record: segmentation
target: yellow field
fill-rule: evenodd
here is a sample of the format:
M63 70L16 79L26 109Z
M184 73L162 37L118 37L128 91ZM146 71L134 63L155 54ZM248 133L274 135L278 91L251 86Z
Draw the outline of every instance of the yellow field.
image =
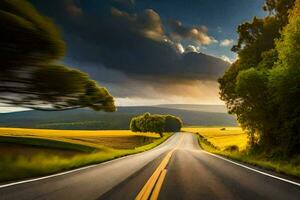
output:
M71 137L69 136L76 137L81 137L102 136L111 136L109 137L115 136L119 137L126 136L139 136L156 137L154 138L159 137L158 134L152 133L136 133L129 130L99 130L101 131L95 130L63 130L41 129L37 129L15 128L0 128L0 136L22 136L43 137Z
M38 138L55 140L72 143L84 145L93 147L103 149L104 145L106 147L121 149L133 148L153 142L153 140L159 138L159 135L154 133L135 133L129 130L102 130L98 131L84 130L60 130L38 129L12 128L0 128L0 136L26 137L33 138Z
M222 150L228 146L233 145L237 145L239 148L239 150L242 150L246 148L247 142L248 141L247 134L239 127L225 127L226 129L225 130L221 130L222 127L215 128L199 127L190 127L192 128L186 127L188 128L183 128L183 131L190 132L197 132L204 136L205 137L214 145L218 147Z

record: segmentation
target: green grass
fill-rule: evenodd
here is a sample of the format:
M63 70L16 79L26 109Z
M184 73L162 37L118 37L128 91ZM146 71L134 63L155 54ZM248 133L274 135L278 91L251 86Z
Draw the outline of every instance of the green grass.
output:
M247 141L242 141L239 137L237 138L235 132L229 133L224 133L219 129L206 128L202 128L200 132L197 128L199 144L203 149L209 152L216 154L235 160L249 164L269 170L288 175L293 177L300 178L300 156L292 158L288 160L284 160L275 158L271 158L264 154L258 154L253 152L249 152L244 145ZM226 150L227 145L229 140L231 146L243 147L236 151L232 151ZM224 140L226 144L222 143ZM230 130L228 127L225 129Z
M0 181L2 182L47 175L88 165L95 164L114 159L120 157L145 151L155 147L163 142L172 135L166 132L162 138L152 137L150 133L150 144L149 140L143 143L144 145L128 149L116 149L104 146L97 143L83 141L79 141L67 139L54 140L48 138L49 136L42 138L35 138L32 136L20 136L16 137L8 136L4 136L0 137L0 159L1 163L0 168ZM111 136L112 141L123 137L117 135ZM125 134L124 138L128 140L132 137ZM66 134L69 138L70 131ZM146 137L144 136L132 136L135 137ZM75 131L75 133L73 137L77 136ZM78 133L82 137L80 133L76 132L78 137ZM96 133L90 133L90 136ZM38 136L41 136L40 131ZM49 134L49 130L48 132L44 134Z

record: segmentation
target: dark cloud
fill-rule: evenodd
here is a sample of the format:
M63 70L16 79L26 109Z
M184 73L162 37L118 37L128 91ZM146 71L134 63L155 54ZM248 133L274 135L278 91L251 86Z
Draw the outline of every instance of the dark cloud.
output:
M184 82L188 80L214 80L222 74L229 64L220 59L191 50L184 52L182 46L167 33L158 13L151 9L136 12L132 12L122 8L119 4L134 5L133 1L118 0L104 1L99 5L99 1L51 0L31 0L40 10L53 19L62 29L68 48L66 62L72 65L74 63L81 69L90 73L94 79L113 85L118 83L109 80L119 81L119 85L123 81L129 82L135 80L140 83L149 84L155 80L156 82L167 81L171 84L179 81ZM207 30L203 27L186 27L176 20L171 23L172 35L174 36L196 40L202 44L209 44L214 39L207 35ZM109 74L108 71L115 71Z
M135 0L114 0L114 3L118 4L122 6L130 7L134 7L135 3Z

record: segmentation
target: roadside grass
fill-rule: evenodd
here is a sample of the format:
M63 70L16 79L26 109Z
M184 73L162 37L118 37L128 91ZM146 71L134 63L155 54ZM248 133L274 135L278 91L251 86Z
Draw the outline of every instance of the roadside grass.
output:
M270 157L266 154L256 154L258 153L248 151L246 147L247 145L247 137L246 133L242 133L241 129L237 127L225 127L224 126L225 130L221 130L222 127L216 128L206 128L200 127L198 128L194 127L193 129L189 128L185 128L184 130L189 132L198 133L199 144L201 148L209 152L216 154L235 160L256 166L265 169L270 170L297 178L300 178L300 156L294 157L287 160L279 159ZM239 149L230 150L232 146L237 146Z
M71 131L61 131L26 129L17 129L16 133L13 129L6 129L0 128L0 182L9 181L47 175L85 166L99 163L120 157L145 151L153 148L160 144L170 137L172 133L165 133L163 137L159 138L156 134L135 134L127 130L121 131L74 131L74 136ZM113 143L117 148L110 147L109 143ZM90 141L91 137L97 141ZM103 140L99 142L102 136Z

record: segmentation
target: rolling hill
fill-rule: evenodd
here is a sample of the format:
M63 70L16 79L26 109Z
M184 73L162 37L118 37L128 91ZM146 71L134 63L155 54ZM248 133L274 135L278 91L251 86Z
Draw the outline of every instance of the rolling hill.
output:
M181 104L181 108L174 108L150 106L124 107L118 107L118 111L113 113L97 112L87 109L79 109L75 110L51 112L39 111L26 111L10 113L4 113L0 114L0 127L12 127L35 128L60 129L88 129L92 130L101 129L128 129L130 119L134 116L147 112L154 114L170 114L178 116L183 119L184 125L189 126L236 126L237 124L235 118L227 113L219 112L208 112L193 110L185 110Z
M197 111L208 112L223 113L227 113L227 110L225 106L223 105L209 105L191 104L160 104L162 105L157 105L157 107L170 108L185 110Z

